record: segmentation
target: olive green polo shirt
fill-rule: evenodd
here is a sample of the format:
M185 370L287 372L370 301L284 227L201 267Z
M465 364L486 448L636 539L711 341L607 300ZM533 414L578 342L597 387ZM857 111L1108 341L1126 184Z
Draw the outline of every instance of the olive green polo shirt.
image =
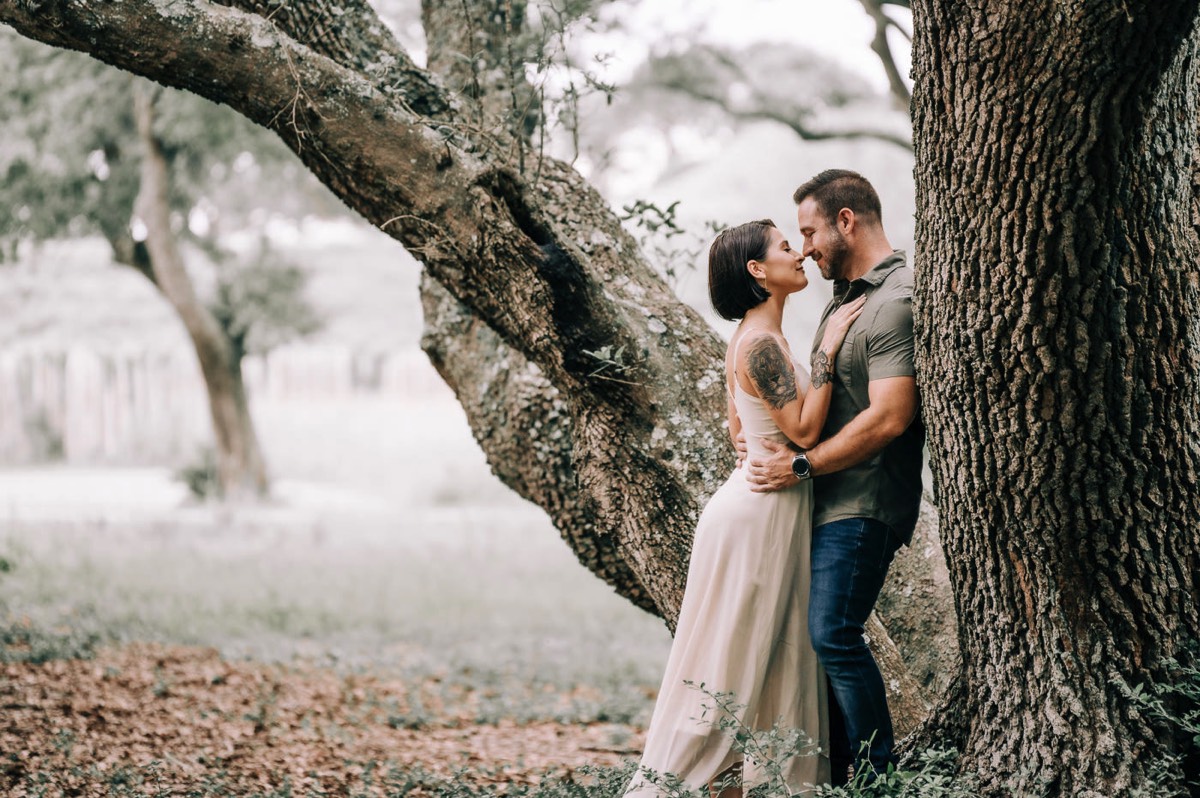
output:
M843 303L864 294L868 297L862 313L848 332L835 361L830 406L820 440L829 439L869 405L868 383L872 380L900 376L915 376L912 301L913 277L902 251L896 251L856 281L836 280L833 299L826 308L814 340L814 355L820 344L830 315ZM814 526L842 519L864 517L887 523L907 542L911 537L919 512L924 431L919 415L908 429L875 456L844 470L814 478Z

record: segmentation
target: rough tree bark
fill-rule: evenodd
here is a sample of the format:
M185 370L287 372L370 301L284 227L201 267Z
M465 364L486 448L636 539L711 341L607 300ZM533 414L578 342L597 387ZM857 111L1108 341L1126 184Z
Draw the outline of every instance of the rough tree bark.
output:
M424 271L420 285L424 322L422 348L465 410L474 435L485 452L491 469L511 490L544 509L581 562L638 607L656 614L660 610L621 555L614 536L597 531L588 501L578 488L573 458L575 442L571 417L561 392L529 360ZM422 19L426 32L428 64L447 84L465 89L478 106L465 112L479 131L521 159L526 145L528 111L518 99L533 94L527 84L516 85L512 39L521 30L521 19L505 0L464 0L451 6L423 1Z
M1150 767L1185 743L1154 723L1125 692L1136 684L1163 680L1160 662L1200 636L1200 534L1200 402L1200 252L1195 219L1200 60L1200 4L1193 0L1023 4L924 0L914 3L914 92L919 268L916 307L920 374L948 565L956 602L965 667L959 707L966 765L980 773L988 793L1008 787L1020 795L1116 796L1146 787Z
M214 436L219 484L223 500L259 499L269 491L266 469L249 410L241 372L242 354L195 292L171 228L169 199L169 167L160 141L154 131L154 93L139 84L133 91L137 135L142 149L141 180L134 211L146 228L145 252L138 257L139 247L132 248L131 265L146 274L170 303L183 323L197 356L206 388Z
M934 701L942 696L961 667L953 600L949 588L949 579L938 532L938 514L933 505L923 500L919 520L910 545L898 552L889 571L887 581L876 606L876 612L902 654L908 671Z

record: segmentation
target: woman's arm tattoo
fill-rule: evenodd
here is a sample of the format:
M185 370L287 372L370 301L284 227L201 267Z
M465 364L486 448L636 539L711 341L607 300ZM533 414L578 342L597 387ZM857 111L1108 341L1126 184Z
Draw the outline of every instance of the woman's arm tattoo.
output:
M832 381L832 377L830 361L828 356L824 350L820 350L813 356L811 366L811 388L815 390Z
M775 409L780 409L797 398L797 386L793 366L774 337L764 336L753 344L747 358L750 376L759 390L762 400Z

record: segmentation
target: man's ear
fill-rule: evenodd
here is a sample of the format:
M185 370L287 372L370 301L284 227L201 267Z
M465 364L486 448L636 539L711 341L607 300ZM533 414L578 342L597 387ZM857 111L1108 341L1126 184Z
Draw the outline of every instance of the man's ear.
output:
M854 212L848 208L842 208L838 213L835 221L839 232L844 236L854 230L856 223L856 218Z

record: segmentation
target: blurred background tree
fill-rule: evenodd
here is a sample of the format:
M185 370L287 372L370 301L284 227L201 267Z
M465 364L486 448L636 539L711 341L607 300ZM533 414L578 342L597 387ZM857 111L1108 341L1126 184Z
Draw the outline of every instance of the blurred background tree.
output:
M228 110L188 93L167 90L78 54L41 45L0 30L1 73L0 116L6 120L6 135L0 147L0 207L0 253L11 261L22 244L99 233L109 245L114 261L136 269L157 287L182 320L198 358L207 391L215 443L213 479L195 484L212 484L224 499L263 497L270 490L267 471L246 398L241 370L242 358L319 329L320 319L303 295L305 273L276 254L264 237L256 248L238 252L222 243L220 230L244 228L253 212L265 208L295 216L314 211L335 212L339 203L307 173L274 135Z

